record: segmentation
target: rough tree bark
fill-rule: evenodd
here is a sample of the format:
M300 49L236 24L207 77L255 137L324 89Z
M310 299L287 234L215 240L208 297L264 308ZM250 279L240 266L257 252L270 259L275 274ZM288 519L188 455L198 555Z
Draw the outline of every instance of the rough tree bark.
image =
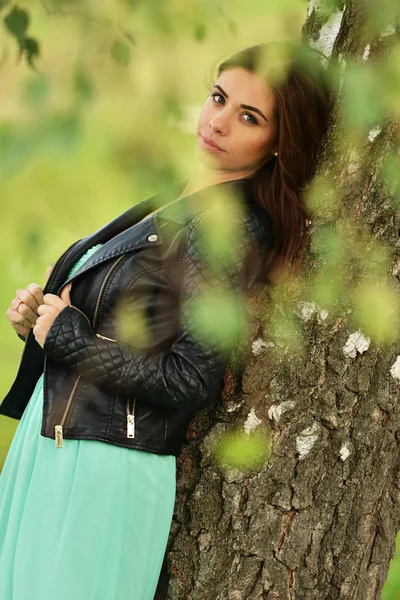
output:
M375 600L379 598L394 554L400 514L400 417L398 381L390 373L400 349L393 346L384 352L363 340L364 346L354 353L344 351L354 339L345 313L338 319L325 314L316 306L305 305L298 313L306 332L304 358L292 357L288 348L285 358L278 362L271 360L261 316L269 300L268 288L250 298L249 309L253 319L253 351L239 383L228 372L224 395L217 405L197 414L188 434L188 440L178 461L176 506L166 554L155 600ZM367 149L366 160L356 167L350 153L337 157L330 152L331 142L337 134L333 117L321 156L319 172L342 183L341 219L352 213L389 247L393 258L391 278L399 279L399 216L376 183L376 171L385 153L399 138L398 124L385 121L379 135L365 140ZM210 458L210 443L220 431L244 426L250 413L258 418L252 422L272 436L271 452L262 470L247 473L232 469L222 472ZM310 4L303 32L323 53L364 57L369 42L358 35L359 20L357 2L352 2L335 10L326 23L319 13L317 1ZM379 50L379 41L375 41L368 50ZM305 260L312 265L312 251Z

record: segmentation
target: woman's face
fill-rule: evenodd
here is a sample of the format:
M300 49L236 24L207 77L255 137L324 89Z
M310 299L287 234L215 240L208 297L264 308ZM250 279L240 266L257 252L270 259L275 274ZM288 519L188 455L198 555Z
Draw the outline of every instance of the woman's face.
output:
M251 174L273 157L273 152L277 151L278 133L277 123L273 116L273 109L275 100L273 91L261 77L241 67L229 67L220 74L201 111L197 127L196 146L199 160L211 168L233 173ZM220 150L210 146L204 138L208 138L218 145Z

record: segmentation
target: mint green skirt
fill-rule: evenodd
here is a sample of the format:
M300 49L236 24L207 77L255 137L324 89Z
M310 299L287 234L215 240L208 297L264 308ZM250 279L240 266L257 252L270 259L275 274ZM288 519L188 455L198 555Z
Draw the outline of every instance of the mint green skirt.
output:
M19 423L7 455L0 478L0 600L130 600L153 600L167 544L174 508L176 485L176 458L172 455L162 455L117 446L99 441L63 439L63 449L55 448L55 440L40 435L43 403L43 377L42 373ZM72 268L71 275L101 244L91 248Z

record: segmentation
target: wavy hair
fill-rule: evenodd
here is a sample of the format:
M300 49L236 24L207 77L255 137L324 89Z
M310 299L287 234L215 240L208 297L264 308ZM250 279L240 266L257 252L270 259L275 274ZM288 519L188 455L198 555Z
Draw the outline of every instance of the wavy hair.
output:
M321 58L326 56L304 44L284 40L268 42L245 48L221 63L218 68L218 74L230 67L241 67L264 78L275 94L274 115L278 124L278 154L261 167L250 178L253 196L257 203L270 214L272 222L272 245L265 257L262 276L262 281L272 281L277 274L286 269L298 270L308 238L308 221L310 216L306 207L304 193L308 188L316 170L318 153L335 99L335 89ZM299 250L298 261L292 260Z

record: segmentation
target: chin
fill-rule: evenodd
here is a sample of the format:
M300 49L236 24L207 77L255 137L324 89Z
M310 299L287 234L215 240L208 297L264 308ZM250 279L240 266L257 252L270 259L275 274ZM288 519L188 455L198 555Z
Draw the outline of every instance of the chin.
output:
M198 161L199 162L204 165L211 168L217 168L215 169L221 168L221 163L216 157L216 155L209 153L205 150L199 145L196 145L196 153Z
M204 155L204 153L200 152L198 156L198 161L205 166L211 169L220 170L218 169L224 168L224 165L208 154Z

